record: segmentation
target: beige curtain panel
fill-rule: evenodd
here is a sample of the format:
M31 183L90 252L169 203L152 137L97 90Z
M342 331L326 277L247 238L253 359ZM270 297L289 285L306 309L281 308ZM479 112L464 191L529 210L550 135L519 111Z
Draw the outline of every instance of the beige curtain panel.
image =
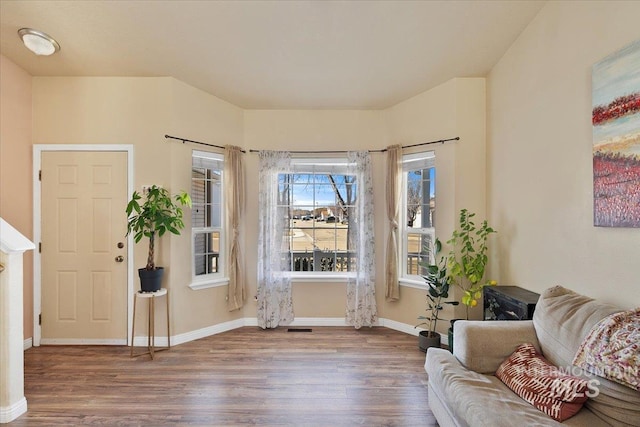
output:
M389 232L386 249L385 284L385 294L386 300L391 302L400 300L398 264L398 233L399 225L398 220L399 212L399 199L401 194L402 160L402 145L394 145L387 147L387 169L386 192L386 206L387 216L389 223Z
M224 174L225 186L225 197L228 223L229 237L228 263L229 279L228 300L227 305L230 312L242 308L246 299L244 268L239 240L240 231L239 227L244 210L245 200L245 181L244 176L243 153L239 147L226 145L225 150Z

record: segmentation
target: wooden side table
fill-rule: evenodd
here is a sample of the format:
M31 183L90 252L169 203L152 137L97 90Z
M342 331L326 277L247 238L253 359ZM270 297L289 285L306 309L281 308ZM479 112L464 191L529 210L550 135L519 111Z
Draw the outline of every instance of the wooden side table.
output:
M150 354L152 361L156 351L166 350L170 348L170 334L169 311L169 304L168 289L163 288L155 292L146 292L138 291L134 296L133 318L132 331L131 353L131 357L134 357L135 325L136 323L136 309L138 298L148 299L148 329L147 350L146 352L135 355L136 357L141 355ZM165 296L166 302L167 326L167 333L168 347L155 348L155 298Z

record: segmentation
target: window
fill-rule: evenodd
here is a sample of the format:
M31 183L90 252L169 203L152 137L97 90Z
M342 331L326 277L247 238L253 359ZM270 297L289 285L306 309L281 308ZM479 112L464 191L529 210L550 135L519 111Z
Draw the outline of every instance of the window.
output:
M347 162L343 159L315 159L311 160L296 159L292 161L292 173L280 173L278 177L279 193L279 208L286 219L283 238L284 252L287 259L288 272L343 273L352 271L355 267L354 254L350 240L350 222L357 194L357 186L355 176L347 173Z
M421 276L424 272L420 264L432 261L429 248L435 237L435 214L436 210L435 187L435 155L433 151L403 155L403 197L401 209L401 254L399 258L401 275L403 279L410 281L417 281L423 285L424 281Z
M223 155L216 154L194 150L192 156L192 187L191 191L192 205L192 228L193 270L194 282L210 281L220 279L224 276L224 224L222 192L223 176Z

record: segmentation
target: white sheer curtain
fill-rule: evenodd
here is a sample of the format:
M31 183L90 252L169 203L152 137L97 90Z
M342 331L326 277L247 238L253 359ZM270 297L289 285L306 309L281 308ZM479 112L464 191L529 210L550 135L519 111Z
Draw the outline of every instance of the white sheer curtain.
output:
M288 252L283 250L283 237L288 215L282 208L278 208L279 197L283 197L278 180L278 174L290 172L291 161L289 152L261 151L259 155L259 204L258 209L259 217L258 264L258 281L257 288L258 308L257 317L260 328L274 328L280 325L287 325L294 319L290 278L286 272L288 261Z
M377 320L377 310L375 296L374 237L373 208L373 192L370 161L370 155L366 150L357 152L349 152L348 156L349 166L349 174L356 175L357 191L357 198L353 214L349 216L349 250L355 252L355 267L352 272L356 276L349 279L347 285L347 298L346 323L358 329L364 326L373 326Z

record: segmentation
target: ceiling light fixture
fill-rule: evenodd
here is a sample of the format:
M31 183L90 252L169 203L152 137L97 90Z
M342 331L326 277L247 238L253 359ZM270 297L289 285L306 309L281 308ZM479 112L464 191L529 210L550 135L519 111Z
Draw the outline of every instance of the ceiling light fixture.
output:
M29 28L21 28L18 33L26 47L37 55L41 55L48 56L60 50L60 46L59 43L47 34L40 31Z

